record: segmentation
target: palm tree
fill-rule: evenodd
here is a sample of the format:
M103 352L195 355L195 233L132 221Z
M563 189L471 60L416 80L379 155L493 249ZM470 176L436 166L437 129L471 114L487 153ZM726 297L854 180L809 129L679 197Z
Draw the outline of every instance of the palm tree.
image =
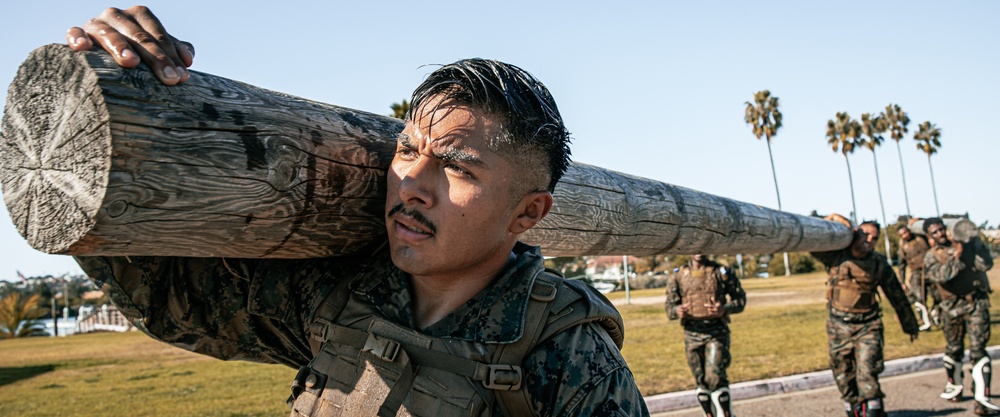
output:
M754 93L754 103L746 102L745 117L745 122L751 126L753 133L758 140L765 136L768 148L779 211L782 209L778 185L771 147L771 138L775 136L778 130L782 125L782 115L778 109L779 105L778 97L772 96L768 89ZM783 253L785 264L785 276L791 276L789 265L788 253Z
M940 211L931 161L931 157L941 146L940 140L941 130L935 125L928 121L926 121L919 125L918 130L914 135L914 139L918 141L917 148L927 154L931 177L932 187L937 215L940 216Z
M401 103L393 103L390 107L393 111L392 117L403 120L410 109L409 102L404 98Z
M908 199L908 193L905 178L905 170L903 166L903 160L901 155L900 142L908 131L907 127L910 121L907 114L901 110L900 105L890 104L885 109L884 116L889 128L891 138L896 142L898 155L900 160L900 164L902 176L907 219L911 218L911 211Z
M887 120L881 115L872 116L870 113L864 113L861 118L861 130L863 135L868 138L863 142L867 148L872 151L876 177L877 187L881 210L883 227L885 228L883 234L885 242L886 257L891 260L892 254L889 240L888 225L885 213L884 203L881 189L879 172L877 163L876 148L880 146L883 141L882 133L886 132L889 128Z
M0 339L20 337L47 335L42 326L37 320L45 311L39 307L41 297L39 293L22 300L21 293L15 291L0 300Z
M848 170L853 209L851 217L853 223L857 225L857 213L853 185L853 180L849 161L848 154L853 153L856 147L864 144L864 139L861 138L861 125L857 121L852 119L846 112L837 112L836 118L828 121L826 135L828 144L831 145L834 152L839 151L844 155Z

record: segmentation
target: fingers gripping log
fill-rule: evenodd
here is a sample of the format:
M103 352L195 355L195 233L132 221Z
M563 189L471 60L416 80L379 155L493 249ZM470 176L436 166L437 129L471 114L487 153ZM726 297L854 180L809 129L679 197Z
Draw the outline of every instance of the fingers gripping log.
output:
M189 82L173 87L163 86L146 68L122 69L104 52L73 52L61 45L48 45L31 53L10 87L2 122L0 169L4 198L15 225L31 246L43 252L80 255L138 255L303 258L353 254L384 240L385 177L402 123L396 119L306 100L192 70ZM843 225L765 208L583 164L573 164L557 187L553 210L545 220L521 238L526 242L541 245L547 255L694 253L760 253L843 248L852 236Z

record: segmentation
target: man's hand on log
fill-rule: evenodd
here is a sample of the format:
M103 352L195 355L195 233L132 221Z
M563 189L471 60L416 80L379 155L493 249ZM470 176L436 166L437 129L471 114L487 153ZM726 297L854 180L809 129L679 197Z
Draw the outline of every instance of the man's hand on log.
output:
M97 17L90 20L82 27L73 27L68 30L66 35L68 46L77 51L89 50L98 45L111 54L119 65L128 68L136 67L142 62L151 67L159 79L166 85L173 85L188 80L189 74L186 68L192 65L194 56L194 48L192 44L178 39L170 35L146 6L134 6L127 9L108 8Z
M837 213L833 213L824 217L824 220L832 221L840 223L846 225L850 230L854 230L854 227L849 220L845 217Z
M953 255L955 259L960 259L964 249L963 243L957 240L953 235L951 229L946 230L946 237L951 243L954 250Z

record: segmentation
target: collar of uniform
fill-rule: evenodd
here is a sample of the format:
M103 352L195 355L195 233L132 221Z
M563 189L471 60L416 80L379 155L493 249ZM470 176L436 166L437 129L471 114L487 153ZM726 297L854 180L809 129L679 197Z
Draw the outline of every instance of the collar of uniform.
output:
M524 317L533 282L532 278L544 267L544 261L539 248L518 242L514 249L515 258L507 264L499 276L487 287L463 305L436 323L419 330L430 336L483 343L509 343L520 339L523 329ZM356 288L364 292L375 307L379 309L387 319L413 329L412 296L408 274L396 269L391 273L368 276L366 282Z

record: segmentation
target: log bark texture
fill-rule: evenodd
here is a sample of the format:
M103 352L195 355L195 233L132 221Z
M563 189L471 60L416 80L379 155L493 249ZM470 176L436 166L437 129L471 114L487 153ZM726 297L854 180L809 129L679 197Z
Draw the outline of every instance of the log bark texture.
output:
M193 70L186 84L164 87L146 68L122 69L104 52L74 52L58 44L36 49L22 65L10 87L2 122L0 157L0 184L14 224L32 247L45 252L80 255L143 255L272 258L306 258L353 254L385 239L384 220L385 177L402 123L396 119L302 99ZM541 245L548 256L680 253L763 253L846 248L852 236L844 225L783 212L575 162L557 187L553 211L539 226L522 236L524 242Z

